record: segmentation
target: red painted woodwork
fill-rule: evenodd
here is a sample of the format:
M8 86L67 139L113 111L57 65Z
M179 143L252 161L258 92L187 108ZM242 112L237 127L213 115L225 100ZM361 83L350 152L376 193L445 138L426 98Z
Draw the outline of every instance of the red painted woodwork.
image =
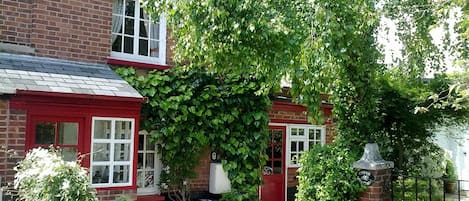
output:
M10 102L11 109L24 110L27 114L26 143L26 150L32 147L34 142L34 122L48 119L52 121L74 120L79 122L79 133L83 135L79 137L79 151L86 156L81 161L82 166L89 168L90 164L89 154L91 149L91 135L92 117L132 118L135 120L134 144L138 145L138 136L139 120L141 104L144 100L143 98L117 97L79 94L55 93L32 91L27 91L19 90L16 95L12 96ZM138 147L134 145L133 176L133 182L131 186L119 187L98 188L98 190L136 190Z
M84 124L85 118L73 118L65 116L38 115L32 115L28 118L29 125L27 128L27 135L25 143L25 150L29 150L36 147L43 147L47 148L48 145L40 144L35 144L36 134L35 127L37 123L42 122L49 122L53 123L65 122L78 123L78 132L77 145L60 145L58 142L58 130L56 127L55 134L54 147L56 148L58 147L63 148L67 147L76 148L79 153L86 153L83 147L85 135Z
M269 129L272 133L270 142L266 151L268 156L268 160L266 166L273 167L271 174L264 174L267 173L263 171L263 184L260 189L261 199L263 201L284 201L285 197L285 176L286 172L285 157L286 149L285 151L286 131L286 127L282 126L269 126ZM274 132L279 130L281 133L281 138L276 138ZM276 155L274 149L278 149L279 147L281 151L281 155ZM275 163L280 163L280 171Z
M111 58L107 58L107 63L110 64L135 67L141 68L152 69L163 70L168 69L171 67L167 65L152 64L139 62L137 62L129 61L117 59Z

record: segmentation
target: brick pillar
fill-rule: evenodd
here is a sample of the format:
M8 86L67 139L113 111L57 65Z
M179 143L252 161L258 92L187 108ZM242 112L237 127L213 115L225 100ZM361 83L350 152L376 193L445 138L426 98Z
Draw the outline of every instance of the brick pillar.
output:
M375 176L375 180L370 186L369 185L367 190L360 195L359 201L391 201L390 181L391 177L391 169L383 169L381 170L371 170L370 173Z
M391 174L391 170L394 166L394 162L383 160L379 152L378 144L374 143L367 143L365 147L364 153L361 159L355 162L352 166L360 171L357 174L362 183L368 186L367 190L360 195L359 201L391 201L391 192L389 188L390 186Z

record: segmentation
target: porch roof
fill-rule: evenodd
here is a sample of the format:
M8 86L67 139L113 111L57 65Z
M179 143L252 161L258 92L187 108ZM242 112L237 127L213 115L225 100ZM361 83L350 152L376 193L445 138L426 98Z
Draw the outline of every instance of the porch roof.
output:
M113 96L120 97L143 98L140 94L125 81L116 74L108 65L102 64L95 64L78 62L56 59L32 56L11 54L5 53L0 53L0 94L14 94L19 90L48 92L65 93L91 95Z

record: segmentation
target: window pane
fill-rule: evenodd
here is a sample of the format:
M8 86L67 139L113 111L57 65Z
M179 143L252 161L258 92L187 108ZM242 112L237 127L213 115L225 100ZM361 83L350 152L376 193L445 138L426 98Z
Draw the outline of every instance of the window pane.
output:
M298 135L303 136L304 136L305 132L304 134L305 130L306 129L300 128L302 129L298 129Z
M77 145L78 143L78 123L70 123L63 122L59 123L59 144L66 145Z
M92 183L94 184L105 183L109 183L109 166L92 166L92 173L91 171L92 179Z
M153 40L151 40L150 43L150 56L153 57L159 57L159 41Z
M111 121L107 120L95 120L94 129L94 139L110 139L111 133Z
M113 40L113 41L112 46L112 51L118 52L122 52L122 36L114 34L112 34L113 39L114 39L114 36L115 38L115 40Z
M321 130L317 129L316 130L316 135L315 140L320 140L321 138Z
M139 135L138 144L138 150L144 150L144 138L145 136L141 134Z
M146 156L146 167L144 168L149 169L154 169L155 167L155 157L154 153L147 153Z
M116 165L114 166L113 179L113 183L127 183L129 182L130 170L129 165Z
M298 133L298 129L296 128L292 128L291 131L291 135L297 135Z
M315 141L310 141L309 144L309 149L312 149L316 143Z
M155 143L151 141L153 140L151 139L150 135L151 134L147 135L146 140L146 151L155 151Z
M75 161L77 158L77 152L76 148L67 147L65 148L61 148L60 152L62 156L62 158L66 161Z
M113 3L113 14L118 14L122 15L123 13L123 0L114 0Z
M292 141L291 144L291 148L290 146L291 151L294 151L292 152L297 151L297 145L296 141Z
M120 15L113 15L112 18L112 33L122 34L122 25L123 17Z
M274 149L274 158L281 158L282 156L282 147L280 146L275 146Z
M116 121L115 124L115 139L131 139L131 122L129 121Z
M314 139L315 133L314 131L316 130L312 129L308 129L309 131L309 139Z
M274 130L272 131L273 137L273 142L276 143L282 143L283 134L282 130Z
M48 122L37 122L35 128L35 144L54 144L55 138L55 131L56 123Z
M298 142L298 151L300 152L304 151L304 142Z
M154 171L146 171L145 176L144 187L146 188L150 187L154 187Z
M159 34L159 23L157 24L153 23L149 26L151 26L151 32L150 30L151 35L150 38L155 40L159 40L160 39Z
M126 16L130 16L133 17L135 16L135 1L131 0L127 0L126 2L126 6L125 10Z
M137 169L142 169L144 166L143 161L144 163L144 153L138 153L138 164Z
M282 165L281 161L274 161L274 166L273 170L274 174L278 174L282 173Z
M142 39L140 39L139 42L139 55L148 56L148 40Z
M93 161L110 161L110 156L109 158L110 150L110 144L108 143L94 143L93 146Z
M117 161L129 161L130 155L130 144L116 143L114 147L114 160Z
M134 19L129 18L125 18L125 29L124 33L129 35L133 35L134 33Z
M133 53L133 47L134 43L133 42L133 38L131 37L124 37L124 53L134 54Z
M290 163L293 164L297 164L297 160L298 160L297 154L291 154L291 158Z
M138 171L137 176L137 186L138 188L142 188L143 187L145 182L144 173L143 171Z
M140 25L139 36L141 37L148 38L149 34L148 31L149 33L148 24L149 26L149 22L145 21L140 21Z

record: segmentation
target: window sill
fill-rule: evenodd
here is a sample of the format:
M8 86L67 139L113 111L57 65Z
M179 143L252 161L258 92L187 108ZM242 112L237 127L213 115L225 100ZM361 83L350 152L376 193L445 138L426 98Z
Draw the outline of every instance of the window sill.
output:
M123 59L113 58L109 57L108 59L107 57L107 63L110 64L117 65L130 66L139 68L152 69L161 70L165 70L170 68L170 66L166 65L158 64L154 64L141 62L122 60Z

